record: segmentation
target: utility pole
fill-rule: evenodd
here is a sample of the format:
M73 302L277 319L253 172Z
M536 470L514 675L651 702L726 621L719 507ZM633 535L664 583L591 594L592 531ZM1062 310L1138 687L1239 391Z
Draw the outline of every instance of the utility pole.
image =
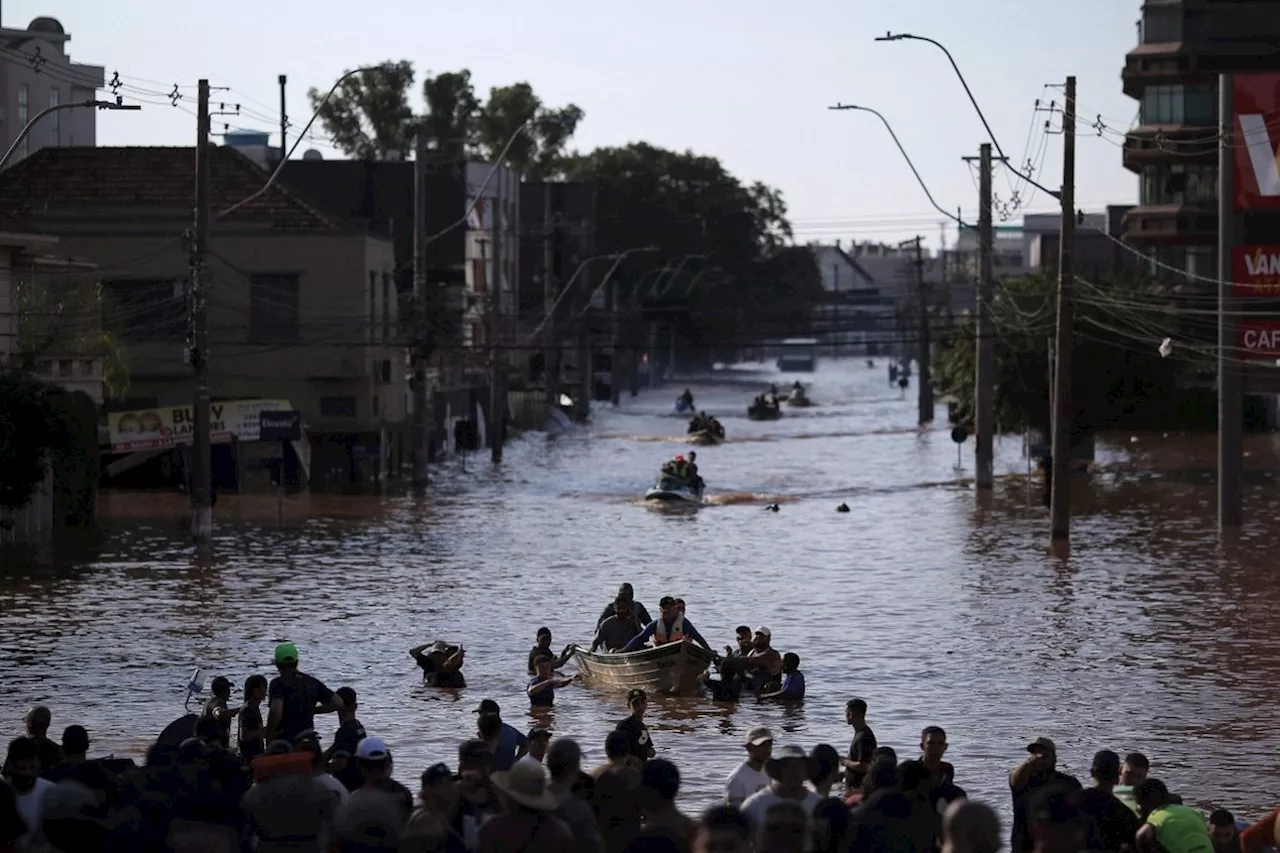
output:
M498 187L492 200L492 211L493 275L489 290L488 314L489 324L489 405L490 417L489 432L492 462L498 463L502 462L506 415L503 353L501 347L503 320L502 297L503 263L502 244L503 235L502 212L502 187L506 182L499 177Z
M1236 313L1240 304L1228 283L1232 278L1232 263L1239 225L1235 208L1234 154L1236 146L1234 127L1234 75L1223 74L1219 76L1220 145L1218 155L1219 183L1218 197L1219 231L1218 262L1218 409L1218 517L1220 530L1240 527L1242 523L1243 408L1241 366L1239 362Z
M208 375L207 276L205 261L208 250L211 213L210 184L210 127L209 104L210 88L208 79L200 79L198 86L197 141L195 156L196 162L195 232L191 264L190 299L191 323L191 339L190 360L194 375L193 426L190 471L190 496L192 508L192 534L198 543L209 543L212 537L210 388Z
M994 381L994 349L992 311L992 288L994 235L992 205L992 173L993 167L992 144L986 142L980 146L979 165L979 222L978 226L979 266L975 318L976 341L974 419L975 447L975 484L978 489L991 489L993 485Z
M919 363L918 372L918 423L922 425L933 422L934 416L934 401L930 365L931 352L929 302L924 273L924 262L921 235L914 239L916 256L915 264L919 309L918 349L917 358Z
M554 272L554 248L552 222L552 182L544 182L543 249L544 319L544 372L546 379L546 401L549 411L558 406L559 397L557 387L559 376L559 365L554 346L556 333L553 312L556 299L556 284Z
M1076 212L1074 199L1075 161L1076 78L1071 76L1067 78L1063 118L1064 162L1060 201L1062 206L1056 328L1051 447L1051 537L1056 540L1068 540L1070 526L1070 484L1074 420L1072 408L1072 360L1074 245Z
M622 369L619 347L619 298L620 294L618 278L614 276L608 284L606 292L606 303L609 316L610 390L610 401L612 406L619 406Z
M287 123L286 90L287 76L283 74L279 74L278 79L280 94L280 122L281 144L281 161L285 160L288 154L287 137Z
M415 138L414 185L413 299L413 338L412 363L413 391L412 486L416 491L427 487L431 436L426 359L428 342L427 323L427 255L426 174L427 138L424 128L418 127Z

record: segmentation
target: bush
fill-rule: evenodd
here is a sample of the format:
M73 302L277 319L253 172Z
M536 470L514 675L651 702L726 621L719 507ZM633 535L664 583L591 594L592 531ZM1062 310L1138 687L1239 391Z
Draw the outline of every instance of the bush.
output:
M0 375L0 441L0 507L16 509L26 504L36 492L50 469L55 473L55 516L59 524L82 526L92 521L96 500L96 487L99 475L99 453L97 431L97 408L88 396L80 392L70 393L51 385L11 374Z

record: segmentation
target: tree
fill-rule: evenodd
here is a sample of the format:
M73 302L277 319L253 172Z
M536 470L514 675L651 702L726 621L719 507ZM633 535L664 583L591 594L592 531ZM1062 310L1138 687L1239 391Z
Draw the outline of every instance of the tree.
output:
M1074 340L1072 396L1076 436L1123 424L1167 423L1177 417L1185 398L1177 390L1180 364L1160 356L1154 343L1147 349L1135 339L1151 336L1151 328L1176 321L1176 305L1171 297L1143 279L1119 277L1106 286L1114 300L1146 303L1157 311L1143 313L1143 329L1130 331L1103 299L1078 300ZM998 432L1017 432L1027 428L1046 430L1049 425L1049 354L1047 344L1053 333L1055 282L1047 276L1002 281L993 304L996 427ZM955 399L953 422L972 426L975 372L975 321L967 312L957 320L951 335L935 353L934 382L940 392ZM1169 314L1162 321L1158 307L1167 300Z
M488 99L476 118L476 141L479 154L486 160L493 161L506 149L505 161L512 170L529 180L545 180L560 173L566 145L585 114L580 108L572 104L556 109L547 108L526 81L511 85L492 88ZM517 131L526 124L530 125L522 134Z
M29 270L14 272L13 282L19 325L16 362L8 366L16 372L35 375L41 358L49 354L102 360L105 391L108 398L121 398L128 392L130 377L127 355L119 338L103 325L104 308L109 308L101 284L90 270L37 273Z
M479 106L471 80L471 71L464 69L457 72L447 72L424 79L422 88L427 110L421 122L431 146L447 160L459 160L466 156L473 147L476 131L476 122Z
M315 88L309 89L308 96L322 123L338 148L357 159L380 160L394 155L407 160L414 144L414 113L409 101L409 92L415 77L412 63L406 61L388 62L345 79L325 102L326 93Z

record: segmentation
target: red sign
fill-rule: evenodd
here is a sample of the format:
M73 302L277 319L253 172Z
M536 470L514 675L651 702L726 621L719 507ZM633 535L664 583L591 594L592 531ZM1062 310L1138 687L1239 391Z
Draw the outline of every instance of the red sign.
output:
M1237 329L1238 344L1241 358L1252 359L1280 360L1280 321L1254 320L1240 320Z
M1234 247L1232 257L1232 296L1267 296L1280 299L1280 245L1251 245Z
M1236 75L1234 79L1234 114L1233 118L1235 175L1235 209L1239 211L1280 209L1280 122L1276 121L1280 110L1280 73Z

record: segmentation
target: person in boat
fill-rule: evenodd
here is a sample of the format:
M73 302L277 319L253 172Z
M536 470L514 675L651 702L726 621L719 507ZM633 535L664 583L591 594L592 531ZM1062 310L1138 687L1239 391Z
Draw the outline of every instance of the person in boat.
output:
M558 669L571 659L576 646L572 644L567 645L557 657L551 650L552 634L548 627L542 627L537 630L536 645L530 650L528 658L528 673L531 677L536 671L535 662L537 658L545 655L553 659L553 669Z
M708 420L707 429L715 436L722 439L725 437L725 429L721 423L715 418L713 417Z
M608 619L616 615L617 599L624 598L631 604L631 608L638 622L637 631L641 629L652 620L643 604L635 600L633 586L629 583L625 582L620 585L615 600L606 606L597 621L597 630Z
M613 604L614 614L600 623L590 651L594 652L601 647L607 652L618 652L624 649L633 637L645 628L637 617L633 601L629 598L620 595Z
M687 484L692 482L690 476L689 465L683 455L677 455L674 459L662 466L662 473L667 476L683 481Z
M765 700L778 700L792 702L804 700L805 690L804 674L799 669L800 661L799 656L793 653L788 653L782 656L782 681L777 690L761 694L760 699Z
M652 636L655 647L682 641L687 636L706 649L716 659L719 655L713 650L691 622L687 621L684 616L677 608L675 599L665 595L660 602L660 617L651 622L624 647L623 652L635 651L643 647Z
M798 380L793 383L792 389L794 395L800 396L804 396L804 388L801 382Z
M463 688L467 685L461 670L465 657L465 648L441 641L437 641L419 646L409 651L411 656L423 671L423 682L430 686L448 688Z
M689 388L685 388L679 399L680 404L684 408L692 408L694 404L694 398Z
M771 383L770 388L769 397L776 399L779 393L778 387L775 383Z
M695 434L705 429L705 423L701 414L697 414L690 421L687 430L687 434Z
M696 463L696 459L697 455L696 451L690 451L689 458L687 464L687 479L694 489L700 490L705 486L704 482L698 473L698 467Z

